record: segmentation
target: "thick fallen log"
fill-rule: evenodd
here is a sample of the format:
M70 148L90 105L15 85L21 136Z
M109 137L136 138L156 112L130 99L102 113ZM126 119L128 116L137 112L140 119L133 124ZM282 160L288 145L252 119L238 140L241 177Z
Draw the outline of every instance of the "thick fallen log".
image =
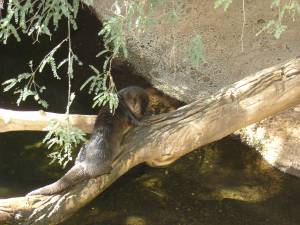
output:
M234 131L300 103L300 56L282 65L269 68L248 77L220 91L203 102L199 100L170 113L160 115L148 119L149 125L131 130L126 136L122 146L123 153L114 164L111 174L82 182L61 194L50 196L35 196L6 199L0 200L0 219L2 223L25 224L56 224L66 219L102 192L119 177L138 164L145 162L153 166L166 165L197 148L211 142L218 140Z

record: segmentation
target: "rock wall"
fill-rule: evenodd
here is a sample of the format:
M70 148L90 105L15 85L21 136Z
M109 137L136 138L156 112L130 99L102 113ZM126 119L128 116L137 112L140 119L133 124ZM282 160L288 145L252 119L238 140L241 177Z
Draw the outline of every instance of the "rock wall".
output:
M245 31L243 40L244 44L244 51L241 50L241 37L243 21L242 6L242 1L234 1L227 11L213 8L213 0L175 0L158 7L153 17L157 23L151 26L144 32L134 32L127 34L128 47L130 52L128 62L138 74L147 79L156 88L177 99L188 103L200 98L204 98L222 88L264 68L274 65L300 54L300 24L296 19L294 23L290 17L283 21L289 27L278 41L271 35L266 33L256 36L257 32L270 20L274 18L276 12L270 9L270 1L263 1L259 0L245 1L246 16ZM248 141L253 138L254 130L264 129L269 136L281 138L281 145L273 138L269 139L265 136L262 151L257 148L265 159L282 170L299 176L300 172L290 172L300 170L300 153L299 136L288 129L293 126L297 131L299 122L299 112L292 110L260 123L243 130L243 135ZM192 38L197 34L201 35L204 45L204 51L207 62L198 69L193 69L187 55L187 49ZM111 6L115 0L94 0L94 6L95 12L100 19L105 19L110 13ZM166 15L174 8L179 16L179 21L173 24L166 22ZM271 151L276 151L276 159L267 156Z

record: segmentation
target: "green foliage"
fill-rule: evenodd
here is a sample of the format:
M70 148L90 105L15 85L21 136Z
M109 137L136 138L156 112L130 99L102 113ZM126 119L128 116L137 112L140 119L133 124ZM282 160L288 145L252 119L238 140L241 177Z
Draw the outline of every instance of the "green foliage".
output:
M154 22L145 15L145 7L149 7L150 10L159 3L150 1L148 5L143 1L135 0L127 2L116 0L112 7L114 14L106 21L104 21L103 26L98 35L102 37L104 41L104 47L106 48L95 56L99 57L106 54L106 59L103 65L101 73L97 68L91 65L90 66L94 73L84 83L81 87L81 91L89 84L89 93L95 95L93 107L108 104L112 113L118 105L118 100L115 86L111 74L111 66L113 59L122 56L126 58L128 57L128 50L126 44L126 32L131 32L134 30L142 31L144 27Z
M98 34L98 35L103 37L104 41L104 45L106 50L111 52L113 57L117 57L122 52L124 57L127 58L128 54L127 48L126 46L125 33L123 29L124 24L122 23L124 22L122 17L120 16L113 16L107 21L103 23L103 27L99 33ZM96 55L99 57L101 54Z
M232 2L232 0L215 0L214 4L214 8L218 8L218 7L222 6L224 7L224 11L228 11L227 10Z
M295 18L296 14L300 15L300 5L298 0L295 0L283 1L283 5L281 0L273 0L271 7L272 9L277 8L278 14L278 19L276 20L271 20L255 35L257 36L260 34L265 31L270 34L273 34L276 39L279 39L282 34L287 28L287 26L282 24L282 22L284 18L287 14L292 17L293 21L295 21Z
M119 102L117 94L115 91L115 90L110 89L106 89L101 92L94 97L94 103L93 107L95 107L97 105L99 106L104 105L108 103L110 111L113 112L116 108L117 107Z
M109 108L111 112L115 112L114 111L117 107L119 102L116 91L114 88L114 84L109 87L107 85L107 80L111 78L108 73L103 72L101 73L93 66L90 65L90 68L93 70L94 74L89 77L81 87L80 90L84 89L89 83L89 88L88 93L91 94L95 94L93 107L97 106L101 106L107 104L109 105Z
M155 1L151 0L145 1L136 0L132 0L125 11L124 23L128 25L127 30L127 32L136 29L143 32L145 28L149 25L151 25L155 24L155 21L151 16L155 9L155 8L160 6L166 2L166 0L163 0L159 3ZM146 11L148 12L149 16L147 16Z
M49 52L42 60L39 65L34 68L32 60L29 62L30 72L20 74L15 78L3 82L4 91L8 91L12 90L14 94L19 94L17 102L18 105L30 96L45 108L48 107L48 103L44 100L40 96L47 87L41 86L36 82L37 74L42 73L47 65L51 69L53 77L59 80L58 69L67 63L68 89L68 99L66 109L66 123L62 124L57 122L50 122L50 130L43 141L48 143L49 147L56 146L58 150L50 154L53 162L57 160L61 165L65 166L71 159L71 150L83 140L83 133L78 129L71 126L69 122L69 109L76 95L71 93L71 80L73 77L73 67L74 61L80 65L82 64L78 58L73 52L72 48L70 31L72 26L74 30L78 28L75 20L79 10L80 0L66 1L68 0L44 0L38 1L26 0L22 1L16 0L9 0L7 4L7 9L6 16L0 20L0 41L6 44L9 37L14 36L20 42L20 37L19 32L22 32L30 36L35 34L35 41L38 41L40 35L45 34L51 38L52 33L51 28L55 30L58 28L60 20L65 17L68 22L68 36ZM68 57L63 60L57 65L54 54L61 48L64 42L68 42ZM92 0L85 0L84 2L89 5L92 4Z
M270 20L256 35L257 36L261 34L261 33L265 31L270 34L273 34L276 39L279 39L281 35L287 28L287 26L282 24L281 21L277 20Z
M38 41L40 34L47 34L50 38L52 34L51 29L52 26L55 30L58 28L60 20L65 17L70 21L74 29L77 29L77 25L75 19L77 15L80 2L80 0L66 1L68 0L42 0L38 1L32 0L26 0L22 1L16 0L9 0L7 4L7 11L6 15L0 22L0 41L6 44L9 37L14 36L17 41L21 41L19 33L20 32L30 35L34 34L36 35L35 40ZM90 0L89 1L85 0L84 3L91 4Z
M98 56L102 55L102 53L110 52L112 54L111 59L118 57L120 53L127 59L128 51L126 45L126 33L131 32L135 29L142 30L146 25L151 24L152 19L145 15L145 7L149 6L152 10L153 4L145 5L146 3L142 1L136 0L130 1L115 1L112 7L114 13L108 20L103 22L103 27L98 34L103 38L104 42L105 50L97 55ZM124 11L124 14L121 13Z
M271 20L264 26L263 27L256 35L257 36L264 32L266 32L273 35L276 39L279 39L284 31L287 29L287 26L282 23L283 19L288 15L292 17L293 21L295 21L296 14L300 15L300 5L299 0L272 0L271 5L271 9L276 9L275 13L276 12L278 12L277 19L278 20ZM214 7L217 8L221 6L223 6L224 7L224 11L226 11L232 2L234 0L215 0L214 3Z
M149 1L150 8L151 10L155 10L157 8L162 6L166 4L169 0L149 0L148 3Z
M167 15L167 21L172 24L176 24L179 20L179 17L176 11L176 9L172 8L173 9L169 11Z
M111 111L114 111L118 104L118 100L115 86L111 74L111 66L113 59L122 56L126 58L128 57L128 50L126 44L126 34L129 32L143 32L146 27L150 25L155 24L155 20L151 16L157 6L159 7L169 1L167 0L159 1L155 0L143 1L138 0L124 1L116 0L112 6L113 14L108 20L103 22L103 27L98 34L103 38L105 49L97 54L97 58L105 54L106 58L101 72L93 66L90 66L94 73L85 81L81 87L81 90L88 86L89 93L95 95L93 107L108 104ZM166 21L173 24L177 23L180 20L174 7L166 15ZM174 5L174 1L172 1L173 5ZM203 60L203 55L201 52Z
M56 161L61 165L64 167L72 160L72 149L76 148L80 143L86 140L84 136L86 135L79 129L71 126L70 125L68 120L64 123L61 122L56 120L51 120L49 124L49 128L50 130L42 141L47 144L49 149L50 148L55 147L55 151L48 155L53 160L49 163L52 163Z
M111 68L112 60L117 57L121 54L127 59L128 53L126 43L124 27L124 18L121 14L121 10L119 5L117 0L114 4L115 14L108 20L103 23L103 27L97 35L102 36L104 43L104 49L95 56L99 57L106 54L106 59L103 65L101 73L95 66L89 65L93 72L93 73L83 84L79 90L83 90L89 84L89 89L88 93L94 95L94 102L93 107L108 104L111 112L114 112L118 105L118 100L116 90L111 74Z
M26 101L29 96L32 96L35 101L43 107L46 108L48 107L48 103L40 96L46 88L45 86L41 86L37 83L36 78L37 74L43 72L46 65L49 65L53 75L56 79L60 79L59 74L58 76L57 70L61 65L57 67L54 56L56 52L66 40L65 39L50 51L44 58L36 68L34 68L32 59L29 63L30 72L21 73L16 78L10 79L2 83L4 87L4 92L11 91L15 94L19 95L17 101L17 105L20 105L20 103Z
M190 45L188 49L187 55L190 60L191 64L193 68L199 69L202 64L207 62L204 55L203 47L203 43L200 35L197 35L191 39Z
M21 102L26 101L28 97L32 96L35 101L43 107L46 108L48 107L48 103L43 99L40 96L46 88L45 86L40 86L35 80L35 72L31 71L33 72L27 72L19 74L16 78L9 79L2 83L4 87L3 91L6 92L12 90L13 90L13 93L19 95L17 101L17 105L19 106ZM30 60L29 65L32 70L32 61L31 62Z
M296 14L300 15L300 5L299 0L294 0L290 1L284 5L282 10L281 13L283 15L280 15L282 18L287 11L288 13L292 18L294 22L295 20L295 18Z

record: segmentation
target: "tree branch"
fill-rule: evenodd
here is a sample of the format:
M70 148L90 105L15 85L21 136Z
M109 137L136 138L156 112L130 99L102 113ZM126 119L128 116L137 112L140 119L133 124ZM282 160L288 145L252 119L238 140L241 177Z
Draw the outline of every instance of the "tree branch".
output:
M119 177L138 164L144 162L154 166L165 165L172 162L191 151L210 142L218 140L234 131L300 103L300 58L295 58L284 64L263 70L221 90L206 101L197 101L170 113L160 115L148 119L149 125L131 130L126 136L122 148L123 153L113 165L111 174L85 181L58 195L48 196L32 196L0 200L0 220L17 224L57 224L67 218L98 195Z
M0 109L0 132L19 131L47 131L49 130L48 126L49 122L54 119L62 122L66 120L67 116L65 114L51 113L40 110L41 111L16 111L4 109ZM95 115L78 115L74 114L69 116L70 123L74 126L80 128L84 132L91 133L96 117Z

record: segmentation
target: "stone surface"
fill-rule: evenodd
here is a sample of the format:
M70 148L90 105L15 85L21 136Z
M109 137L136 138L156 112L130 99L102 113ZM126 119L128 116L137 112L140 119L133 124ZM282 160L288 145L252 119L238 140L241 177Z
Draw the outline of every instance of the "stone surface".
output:
M270 9L270 1L255 0L251 1L245 1L246 17L244 40L244 51L241 50L241 37L243 21L242 6L242 1L234 1L225 13L222 8L214 9L212 0L173 0L157 8L154 17L158 24L150 27L144 32L134 32L127 34L128 47L130 52L128 62L138 74L147 79L156 88L177 99L188 103L200 98L205 98L220 89L260 70L294 57L300 54L300 23L289 18L283 21L289 27L278 41L272 35L265 33L255 36L267 22L275 17L276 12ZM265 121L247 128L243 132L249 141L253 135L263 129L266 134L261 141L263 151L259 150L265 159L282 170L295 175L299 175L300 164L299 125L299 112L293 111L288 111ZM187 55L187 49L192 38L197 34L201 35L204 45L204 50L207 62L198 69L193 69ZM114 0L96 0L94 6L96 13L100 19L105 19L109 13ZM173 7L179 16L179 21L174 24L166 22L166 17Z
M267 161L272 165L284 172L300 177L300 111L300 107L296 107L298 108L291 109L277 115L271 118L266 119L258 123L249 126L239 131L238 133L241 134L243 141L249 145L255 148L263 157Z

